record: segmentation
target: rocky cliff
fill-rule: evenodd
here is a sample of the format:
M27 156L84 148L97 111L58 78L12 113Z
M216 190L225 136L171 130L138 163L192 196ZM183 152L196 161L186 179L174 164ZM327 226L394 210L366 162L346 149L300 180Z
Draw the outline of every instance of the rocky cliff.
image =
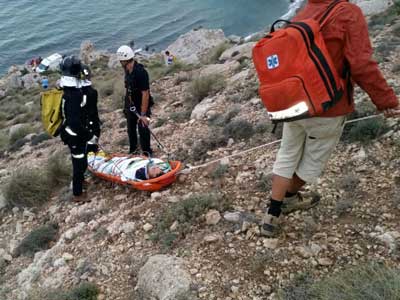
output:
M278 145L266 147L180 174L176 183L163 191L151 193L141 192L92 178L88 178L91 203L79 206L70 203L67 151L59 139L50 139L40 131L38 92L33 73L24 74L24 68L13 68L1 82L0 111L0 180L2 187L0 201L0 299L64 299L72 286L81 288L80 299L92 299L89 293L98 294L97 299L129 300L134 299L176 300L181 299L247 300L276 299L279 293L292 290L294 280L302 274L308 274L316 281L354 265L362 265L372 261L382 262L391 267L398 267L400 200L400 121L380 118L349 125L324 174L317 184L306 186L307 191L317 192L323 198L319 206L309 211L291 214L287 217L283 235L273 240L259 236L258 222L263 214L270 189L270 173ZM142 59L153 79L151 88L156 102L151 127L172 157L194 166L276 140L280 133L270 134L272 128L257 93L258 84L251 58L252 43L225 37L221 31L197 30L182 37L169 48L181 59L171 68L165 67L160 56ZM107 67L112 59L105 53L93 54L94 48L85 42L82 56L91 63L94 85L100 92L100 116L103 122L100 144L109 152L127 151L126 123L120 108L123 91L121 70ZM400 88L399 71L400 19L393 7L370 19L370 31L377 59L386 77L398 94ZM357 88L356 95L357 111L351 118L375 114L367 95ZM153 143L157 156L165 157L164 153ZM54 85L57 74L47 74ZM33 82L29 90L25 82ZM22 79L29 74L32 80ZM309 299L287 297L282 299Z

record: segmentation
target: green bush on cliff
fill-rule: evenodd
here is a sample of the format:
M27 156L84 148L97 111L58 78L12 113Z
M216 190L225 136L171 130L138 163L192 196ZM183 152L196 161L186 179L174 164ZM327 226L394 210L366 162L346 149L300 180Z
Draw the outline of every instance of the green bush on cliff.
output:
M206 76L201 76L193 80L190 85L188 89L189 99L193 105L193 107L200 102L205 98L214 95L220 91L224 88L226 84L223 76L219 75L204 75Z
M191 227L195 224L197 219L204 214L210 209L215 209L222 211L229 209L229 203L226 199L215 193L205 193L203 194L195 194L185 199L166 208L162 213L157 221L157 226L154 233L151 237L153 241L159 241L167 248L171 247L176 238L184 236L191 231ZM176 220L178 223L177 227L171 231L171 227Z
M350 268L335 274L318 282L313 282L312 278L306 275L300 276L294 280L280 291L278 299L283 300L334 300L338 299L365 300L391 300L400 299L400 270L388 267L383 264L375 263L371 263L366 265Z
M95 284L87 282L85 282L78 285L67 290L63 290L59 289L55 290L33 290L29 296L29 300L97 300L99 292L99 288Z
M159 56L157 57L152 59L145 63L145 67L146 67L148 72L149 72L150 81L152 82L157 80L165 76L170 75L183 71L188 71L192 70L194 66L186 64L178 60L174 61L173 65L166 66L164 60L163 56Z
M7 201L10 206L25 207L37 207L48 201L51 190L46 172L39 169L34 169L20 168L13 172L13 173L3 188L4 195Z
M371 16L369 23L369 27L372 28L378 26L389 24L393 24L393 22L397 19L400 14L400 1L398 0L394 0L394 5L390 6L387 10L381 13Z
M56 238L58 231L58 224L48 224L35 229L30 232L20 243L17 247L14 254L16 256L24 255L33 257L36 252L51 248L50 247L50 243L56 240Z
M224 42L214 47L208 51L207 56L206 54L202 62L202 63L207 65L208 64L215 64L219 62L219 59L223 52L229 48L230 46L231 45L227 42Z

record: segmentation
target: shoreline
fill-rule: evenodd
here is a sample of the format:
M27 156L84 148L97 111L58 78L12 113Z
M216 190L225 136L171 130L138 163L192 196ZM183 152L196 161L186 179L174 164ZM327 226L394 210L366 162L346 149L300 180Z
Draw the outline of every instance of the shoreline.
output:
M27 55L24 63L12 63L8 65L4 64L4 71L0 71L0 78L7 76L11 67L15 66L19 67L22 66L26 66L26 61L30 60L30 56ZM286 13L281 17L293 14L295 11L297 3L301 3L306 0L287 0L289 5L287 9L287 13ZM246 41L247 36L257 36L260 32L264 32L263 28L262 30L251 33L246 36L244 35L232 34L233 36L237 36ZM79 47L78 49L71 51L67 53L61 53L66 55L79 54ZM99 52L112 54L107 48L101 47L103 48L96 51L100 51ZM163 49L161 48L155 47L156 53L161 52L167 48ZM184 32L178 36L175 40L194 29L193 27L191 30ZM221 28L212 28L201 26L203 28L219 30ZM139 43L137 46L137 49L145 47ZM87 39L82 39L81 42L82 43ZM265 24L264 29L269 25ZM43 58L48 56L42 56Z

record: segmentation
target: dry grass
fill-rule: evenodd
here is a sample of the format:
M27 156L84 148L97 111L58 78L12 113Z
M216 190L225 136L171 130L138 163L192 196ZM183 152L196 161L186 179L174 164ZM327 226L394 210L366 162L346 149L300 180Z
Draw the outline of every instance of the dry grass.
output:
M28 298L31 300L96 300L99 293L99 289L94 283L84 282L77 286L71 288L67 290L65 289L60 289L44 290L46 289L36 290L32 291Z
M395 300L400 299L400 270L387 267L383 264L375 263L371 263L366 265L350 268L324 279L319 282L314 282L311 277L306 275L298 278L280 292L279 297L280 300L334 300L338 299L361 300Z
M71 162L68 156L67 156L62 151L56 153L49 157L47 162L46 171L48 178L49 182L51 186L56 187L68 184L71 180L72 168Z
M217 75L209 75L207 76L202 76L197 78L192 81L188 89L189 99L193 106L193 107L200 102L205 98L214 95L224 88L226 84L223 76Z
M22 126L13 132L10 136L9 143L10 145L14 144L17 140L19 140L23 138L29 134L33 132L32 126L28 125L23 125L25 126Z
M14 255L17 256L23 255L32 257L36 252L51 248L50 247L51 242L55 241L58 231L58 224L48 224L35 229L30 232L20 243L17 247L15 251Z
M153 241L158 241L162 243L163 247L168 248L172 246L174 242L179 236L183 237L190 231L192 226L197 222L198 218L210 209L217 209L221 211L227 210L229 207L229 203L219 195L211 193L206 194L196 194L170 206L165 209L157 221L157 225L155 233L152 237ZM176 220L179 224L177 228L174 232L170 232L170 227Z
M47 173L37 169L26 169L22 168L13 172L13 173L3 188L4 195L9 205L9 206L26 207L38 207L48 201L52 187L49 185Z

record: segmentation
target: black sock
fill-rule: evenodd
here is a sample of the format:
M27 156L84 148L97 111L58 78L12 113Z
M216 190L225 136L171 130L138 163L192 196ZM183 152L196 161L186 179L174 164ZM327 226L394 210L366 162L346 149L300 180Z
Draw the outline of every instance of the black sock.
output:
M297 195L297 193L294 193L286 192L285 197L291 197Z
M271 216L279 217L281 213L281 211L282 201L278 201L271 198L271 201L270 206L268 210L268 214L273 215Z

